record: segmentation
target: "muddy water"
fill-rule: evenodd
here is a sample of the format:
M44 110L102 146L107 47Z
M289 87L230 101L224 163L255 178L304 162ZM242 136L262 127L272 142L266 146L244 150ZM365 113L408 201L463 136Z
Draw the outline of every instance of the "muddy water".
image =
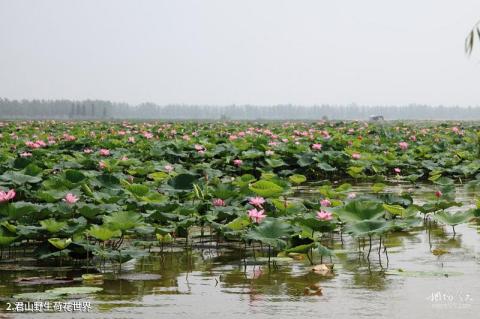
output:
M375 239L369 263L364 255L358 254L358 243L345 236L343 247L337 237L335 241L336 254L333 276L322 276L311 271L308 261L281 262L275 267L244 260L242 251L233 247L220 249L208 248L186 252L179 250L152 253L149 257L125 264L121 279L115 274L105 274L104 282L97 285L105 290L88 298L74 300L90 302L94 310L88 313L13 313L5 310L7 302L16 302L9 297L20 292L44 291L52 286L24 286L15 284L14 280L20 277L43 276L80 276L83 270L44 268L39 268L34 261L24 260L12 265L0 265L0 293L3 315L9 318L245 318L374 318L478 318L480 311L480 243L479 226L472 224L457 226L455 238L451 228L437 225L421 226L409 232L391 234L386 242L387 254L377 251L378 243ZM466 204L463 209L474 203L474 197L459 186L456 199ZM419 202L426 193L433 191L427 185L415 190L414 197ZM369 189L364 186L357 186L355 192L362 193ZM309 189L302 189L302 196L313 196ZM393 192L401 192L402 186L388 188ZM438 256L433 253L439 251L448 252ZM139 273L150 275L143 278ZM323 295L318 295L319 286Z

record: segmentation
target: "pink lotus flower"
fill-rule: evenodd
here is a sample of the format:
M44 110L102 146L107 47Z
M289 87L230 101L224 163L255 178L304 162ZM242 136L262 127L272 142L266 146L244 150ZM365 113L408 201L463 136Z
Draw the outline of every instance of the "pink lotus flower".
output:
M90 154L94 151L93 150L89 148L86 148L82 151L86 154Z
M399 142L398 144L401 150L407 150L409 145L408 144L407 142Z
M99 168L103 170L104 169L107 167L106 163L104 161L100 161L98 167L99 165Z
M66 133L64 134L63 135L64 139L67 141L75 141L76 139L76 137L72 135L70 135Z
M19 155L24 158L29 157L33 156L31 155L33 154L28 152L24 152Z
M316 217L318 220L325 221L329 221L333 219L332 213L326 211L320 210L322 211L317 212Z
M359 160L361 158L361 154L357 153L354 153L351 155L352 159L357 160Z
M79 199L79 198L71 193L68 193L63 200L65 202L69 204L73 204L76 203Z
M248 203L253 206L260 207L265 203L265 199L262 197L257 197L259 196L250 198Z
M418 140L417 139L415 135L411 135L413 136L410 136L410 140L414 142Z
M265 152L266 157L267 156L271 156L274 155L274 151L268 150L266 151Z
M46 147L47 145L44 141L40 140L38 140L34 143L36 144L40 147Z
M146 139L151 139L153 138L153 134L149 132L144 132L143 135Z
M393 169L396 174L397 174L401 173L401 169L397 167L398 168L395 168Z
M128 140L129 143L135 143L135 137L129 137Z
M452 132L457 133L457 135L460 131L460 129L456 126L454 127L452 127Z
M219 198L216 198L215 200L214 198L212 202L215 207L221 207L225 206L225 201Z
M128 159L128 157L126 156L122 156L121 161L127 161Z
M168 164L164 166L164 169L169 173L171 173L174 169L175 168L171 165Z
M326 207L330 207L331 205L331 204L330 200L326 199L324 199L320 201L321 206Z
M107 149L100 149L99 154L102 156L108 156L110 155L110 151Z
M259 223L265 218L266 218L266 215L264 214L264 210L262 210L258 211L258 210L254 208L255 209L248 210L248 215L250 219L254 222Z
M322 148L322 144L321 144L315 143L317 144L313 144L311 148L314 150L321 150Z
M234 161L233 159L233 164L238 167L240 167L243 163L244 162L240 159L235 159Z
M8 202L9 200L13 199L16 195L16 194L15 190L11 189L13 190L8 190L7 192L3 191L0 191L0 203Z
M440 191L436 191L435 194L436 197L439 198L444 194Z
M348 194L347 197L348 199L352 199L356 198L356 193L352 192Z
M195 145L194 147L197 152L204 151L205 149L205 147L199 144L195 144Z

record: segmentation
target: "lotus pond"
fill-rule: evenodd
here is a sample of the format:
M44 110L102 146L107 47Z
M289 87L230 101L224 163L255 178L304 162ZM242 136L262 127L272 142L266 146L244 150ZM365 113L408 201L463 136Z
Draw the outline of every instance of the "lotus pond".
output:
M335 318L380 317L404 318L408 316L432 318L475 317L480 309L477 292L480 287L479 240L477 219L480 215L480 206L476 194L480 185L480 147L477 123L389 123L339 122L298 123L156 123L56 122L1 122L0 176L0 310L8 317L142 318L153 315L168 317L239 317L248 314L257 317L305 317L315 315ZM92 308L90 312L18 312L10 310L18 304L40 302L90 303Z

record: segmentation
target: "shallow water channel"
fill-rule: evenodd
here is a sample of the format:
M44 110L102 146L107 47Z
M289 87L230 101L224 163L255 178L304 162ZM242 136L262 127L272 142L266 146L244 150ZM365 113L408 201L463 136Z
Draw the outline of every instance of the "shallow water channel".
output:
M80 277L85 270L61 267L57 268L38 266L35 260L21 259L13 264L4 262L0 264L0 318L242 318L246 316L252 318L478 318L480 311L480 237L478 224L457 225L455 238L451 227L434 225L418 227L409 232L390 234L386 241L388 256L377 251L378 241L374 240L370 263L358 253L358 243L345 236L343 248L335 239L336 254L333 275L325 276L312 272L308 261L279 262L275 268L244 261L242 250L224 246L217 250L215 246L189 251L167 249L164 253L152 252L150 256L125 264L122 274L105 274L104 281L96 284L104 290L84 299L71 299L70 301L90 302L92 310L88 312L17 313L6 310L9 302L14 306L12 295L25 292L40 292L63 285L26 285L15 282L18 278L37 276ZM465 202L464 210L474 203L474 194L468 193L459 185L457 191L457 201ZM415 189L414 199L420 202L424 194L433 191L426 185ZM355 193L367 192L368 186L354 186ZM313 196L313 192L306 188L299 191L302 196ZM403 186L390 186L387 191L400 192ZM314 289L321 288L322 294L310 292ZM445 254L434 254L440 250Z

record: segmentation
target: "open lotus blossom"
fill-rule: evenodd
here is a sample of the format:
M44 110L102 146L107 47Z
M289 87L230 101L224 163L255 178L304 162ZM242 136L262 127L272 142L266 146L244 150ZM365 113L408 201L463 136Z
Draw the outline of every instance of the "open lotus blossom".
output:
M89 148L86 148L82 151L86 154L90 154L94 151L93 150Z
M260 207L265 203L265 199L262 197L257 197L259 196L255 197L249 198L249 202L248 203L253 206Z
M348 199L352 199L356 198L356 193L352 192L348 194L347 197Z
M215 200L214 198L212 202L215 207L221 207L225 206L225 201L219 198L216 198Z
M438 198L439 198L444 194L442 192L438 190L438 191L435 192L435 196Z
M457 133L461 132L460 131L460 130L457 126L453 126L455 127L452 127L452 132Z
M124 155L124 156L121 157L121 161L127 161L128 159L128 157Z
M264 210L258 210L254 208L255 209L248 210L248 215L250 219L254 222L259 223L264 219L266 218L266 215L264 214Z
M407 150L409 145L408 144L407 142L399 142L398 144L401 150Z
M164 166L165 171L168 171L166 172L171 173L174 169L174 167L172 165L168 164Z
M102 156L108 156L110 155L110 151L107 149L100 149L99 154Z
M333 219L332 213L325 211L322 210L318 212L317 211L316 218L319 220L325 221L329 221Z
M354 153L351 155L352 159L357 160L361 158L361 154L358 153Z
M71 193L69 193L64 197L63 201L69 204L73 204L77 202L79 199L78 197Z
M12 189L5 192L6 191L0 191L0 203L3 203L8 201L14 198L16 194L15 190Z
M135 137L132 136L128 138L128 142L131 143L135 143Z
M400 174L401 173L401 169L397 167L393 169L396 174Z
M322 148L322 144L315 143L314 145L313 143L311 148L314 150L321 150Z
M47 145L44 141L40 140L39 140L35 142L29 141L25 142L25 145L30 148L34 149L43 148L41 147L46 147Z
M326 207L330 207L331 205L331 204L330 200L326 199L324 199L320 201L321 206Z
M148 132L144 132L143 135L146 139L152 139L154 135L152 133Z
M24 158L29 157L33 156L31 155L33 154L28 152L24 152L19 155Z
M235 159L234 161L233 159L233 164L238 167L240 167L243 163L244 162L240 159Z
M275 154L274 151L270 150L266 150L268 151L265 151L265 155L267 156L271 156Z

